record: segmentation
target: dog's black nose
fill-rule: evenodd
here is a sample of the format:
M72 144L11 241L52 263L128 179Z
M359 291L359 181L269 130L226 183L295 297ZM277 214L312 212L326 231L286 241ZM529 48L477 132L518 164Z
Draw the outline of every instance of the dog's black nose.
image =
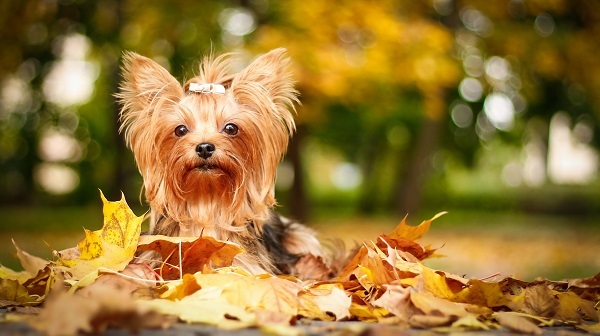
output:
M211 143L206 142L199 144L196 148L197 155L204 159L208 159L213 153L216 149L215 145Z

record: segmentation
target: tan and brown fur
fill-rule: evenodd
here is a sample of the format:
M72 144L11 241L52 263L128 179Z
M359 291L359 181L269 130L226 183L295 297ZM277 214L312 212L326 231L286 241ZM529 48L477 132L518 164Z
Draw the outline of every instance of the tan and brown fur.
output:
M150 233L172 236L209 236L238 243L248 252L236 261L250 272L294 273L294 262L305 254L322 255L321 245L308 228L280 217L273 209L276 204L274 189L277 166L286 151L290 137L295 130L294 105L298 100L290 69L290 61L283 49L277 49L259 57L238 73L231 73L231 54L202 60L198 75L182 85L166 70L150 59L131 52L125 53L123 63L123 79L118 97L122 105L121 116L121 129L133 153L144 182L145 197L150 206ZM190 83L223 85L226 93L222 94L192 92L188 90ZM201 157L196 148L202 142L215 145L211 157ZM233 123L238 131L234 135L226 133L224 127ZM188 131L183 135L174 131L182 125Z

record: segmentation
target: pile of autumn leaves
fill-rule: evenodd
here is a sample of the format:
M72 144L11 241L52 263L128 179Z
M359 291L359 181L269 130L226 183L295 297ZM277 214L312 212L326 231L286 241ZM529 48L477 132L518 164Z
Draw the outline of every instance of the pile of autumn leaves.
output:
M276 276L268 274L253 276L232 265L235 256L243 251L237 246L207 237L194 239L172 238L161 236L140 236L142 217L135 216L124 201L108 202L102 194L104 205L104 227L97 231L85 231L85 238L74 248L54 253L53 262L35 257L16 247L24 271L16 272L0 265L0 308L4 308L3 323L22 321L49 335L73 335L83 332L99 332L111 327L138 330L144 328L165 328L178 321L209 324L228 329L257 327L270 332L292 334L304 333L311 320L376 322L400 328L419 328L446 331L509 329L520 333L541 334L543 327L565 326L599 333L600 274L593 278L556 282L544 280L525 282L508 277L500 281L470 280L426 267L421 261L434 255L435 250L415 243L428 231L432 218L417 226L409 226L403 221L388 235L380 235L375 242L365 242L337 278L330 280L302 279L289 276ZM134 257L142 251L155 251L163 257L163 263L152 267ZM376 324L366 323L359 326L367 328Z

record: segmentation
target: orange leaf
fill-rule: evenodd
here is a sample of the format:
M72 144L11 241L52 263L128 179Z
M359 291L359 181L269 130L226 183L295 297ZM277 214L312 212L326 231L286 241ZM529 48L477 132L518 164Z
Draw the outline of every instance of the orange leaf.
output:
M415 241L419 239L429 230L431 222L447 213L445 212L440 212L432 218L428 220L423 221L420 225L416 226L411 226L406 223L407 216L405 216L398 226L389 234L390 237L398 239L401 238L406 239L411 241Z
M180 274L192 274L203 270L205 266L211 266L222 267L231 266L235 256L244 251L239 247L231 242L218 241L211 237L170 237L169 236L141 236L139 241L138 252L151 250L160 253L163 262L159 272L164 279L171 280L180 278ZM181 260L180 262L179 250L181 246ZM181 273L179 267L181 267Z

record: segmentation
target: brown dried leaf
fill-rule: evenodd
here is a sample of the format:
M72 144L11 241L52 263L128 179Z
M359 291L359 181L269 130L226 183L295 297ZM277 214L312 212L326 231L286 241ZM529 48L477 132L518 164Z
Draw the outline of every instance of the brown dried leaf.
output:
M507 305L514 311L541 317L553 317L556 313L559 307L559 302L554 296L554 294L552 290L548 288L546 284L537 284L532 286L524 288L521 294L513 299L513 301Z
M333 287L331 291L328 295L323 295L316 297L314 301L315 301L320 310L330 313L334 315L338 321L350 317L350 313L349 309L353 300L347 295L345 291L337 287Z
M405 252L408 253L416 259L419 260L423 260L429 257L435 253L435 249L430 250L424 248L419 244L410 240L402 238L393 238L389 236L385 235L380 235L377 242L377 247L383 250L387 248Z
M465 308L462 304L456 303L436 297L429 293L413 293L410 294L410 299L414 306L420 310L426 315L445 316L453 317L456 320L469 314L465 309Z
M371 302L375 306L385 308L388 312L393 314L396 316L401 318L406 322L414 312L414 308L411 306L410 297L411 290L398 285L386 285L386 290L382 296Z
M14 240L12 240L14 246L17 252L16 253L17 257L22 265L24 270L30 277L34 277L39 271L44 269L50 262L41 258L32 255L20 249Z
M31 322L33 327L49 336L59 335L64 336L77 335L83 332L88 333L101 333L109 327L119 327L135 332L143 328L153 328L166 327L171 321L156 313L136 305L129 293L107 286L97 286L87 292L85 296L80 294L71 294L61 289L58 285L49 295L37 319Z
M540 328L528 319L519 315L509 312L499 312L492 315L498 322L501 326L515 332L526 334L539 335L543 333L542 329Z
M156 274L144 264L129 264L123 271L116 273L103 273L91 284L81 289L80 294L85 295L91 291L95 291L95 288L99 286L104 287L110 287L131 294L133 298L154 298L155 295L153 289L155 287L155 283L147 280L156 280Z

